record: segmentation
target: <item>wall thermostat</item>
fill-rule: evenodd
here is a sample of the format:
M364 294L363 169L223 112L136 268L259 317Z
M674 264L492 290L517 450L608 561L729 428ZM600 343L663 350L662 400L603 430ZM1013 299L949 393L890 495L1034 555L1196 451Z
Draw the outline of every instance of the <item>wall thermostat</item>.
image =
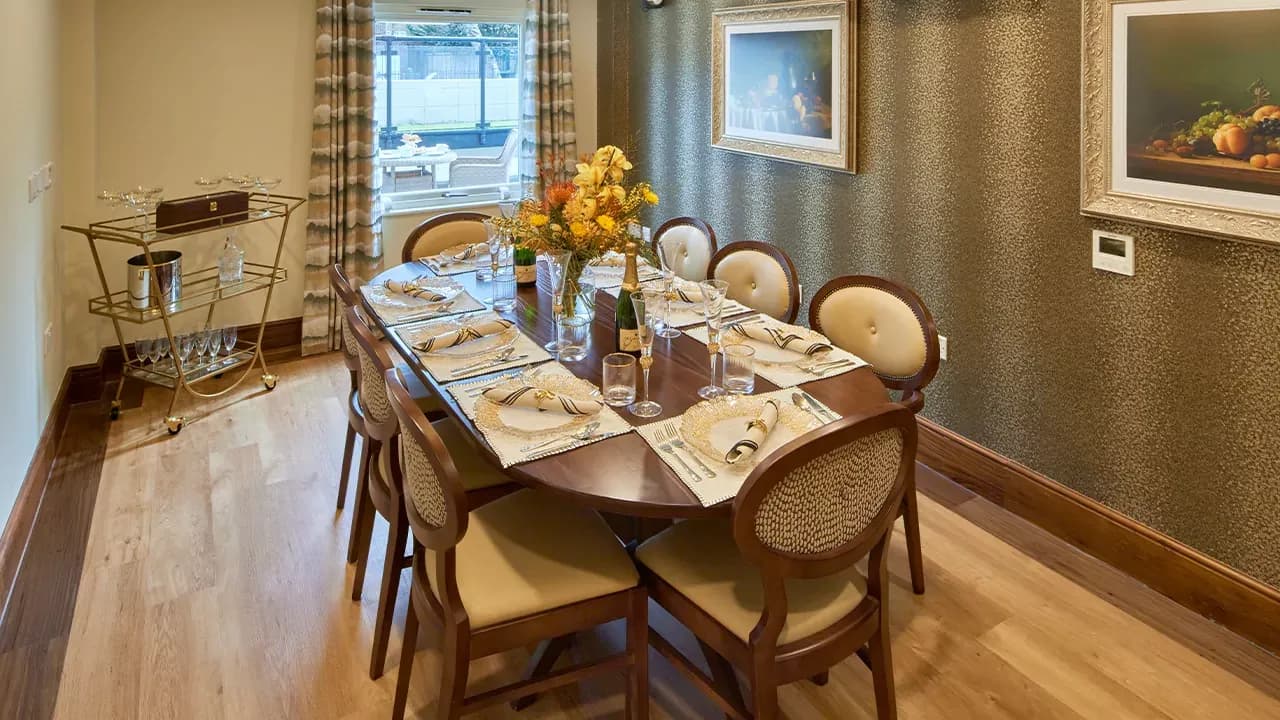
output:
M1133 237L1099 230L1094 230L1093 235L1093 268L1127 276L1135 276L1135 249Z

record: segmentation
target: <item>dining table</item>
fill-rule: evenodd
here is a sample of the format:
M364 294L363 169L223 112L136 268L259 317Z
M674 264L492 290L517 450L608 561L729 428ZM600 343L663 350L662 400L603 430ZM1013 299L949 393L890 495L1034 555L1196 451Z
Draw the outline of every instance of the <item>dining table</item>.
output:
M509 467L504 471L518 484L556 494L599 511L632 518L672 520L729 513L732 500L706 507L639 434L628 432L592 444ZM701 401L697 391L709 381L708 347L683 333L678 338L654 340L651 397L663 406L661 418L638 419L622 408L618 413L634 426L676 417ZM887 390L869 366L829 377L819 377L798 387L844 417L870 411L890 400ZM395 331L396 327L371 310L368 314L412 373L443 402L447 413L465 430L464 436L482 453L497 463L497 457L478 426L467 416L447 387L457 381L433 377L411 345ZM514 308L498 313L539 345L550 341L555 333L549 275L545 263L539 263L537 287L518 288ZM563 363L574 375L600 387L603 357L615 351L614 321L616 300L607 292L599 291L585 359ZM376 284L389 280L410 281L435 274L424 262L415 261L385 270L370 282ZM488 281L478 280L474 272L450 277L482 303L492 295ZM756 395L780 389L758 375L754 384Z

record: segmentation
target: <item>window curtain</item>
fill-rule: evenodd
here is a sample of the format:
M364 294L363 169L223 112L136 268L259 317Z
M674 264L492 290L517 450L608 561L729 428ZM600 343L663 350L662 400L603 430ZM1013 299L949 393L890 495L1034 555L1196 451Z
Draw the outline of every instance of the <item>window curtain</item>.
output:
M540 195L542 191L542 172L546 172L546 180L554 183L571 179L575 173L578 152L575 131L575 118L568 0L528 0L524 34L525 61L521 87L522 133L520 162L522 182L526 193Z
M375 95L374 0L317 0L315 103L307 233L303 333L303 355L338 349L341 342L339 303L330 291L327 272L332 263L341 263L355 283L367 280L382 269L381 216L378 194L379 178L375 161L377 150L374 131Z

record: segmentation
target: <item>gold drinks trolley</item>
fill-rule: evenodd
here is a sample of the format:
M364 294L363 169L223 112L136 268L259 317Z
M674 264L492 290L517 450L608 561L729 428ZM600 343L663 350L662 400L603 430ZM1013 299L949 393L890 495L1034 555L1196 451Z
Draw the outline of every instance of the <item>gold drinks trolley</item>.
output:
M120 399L125 377L172 389L172 396L164 422L170 434L179 433L187 419L174 413L183 390L195 397L208 399L224 396L241 385L256 365L261 367L261 380L268 391L274 389L279 378L270 372L262 351L261 343L275 286L287 280L287 270L281 266L285 238L292 214L305 203L305 199L283 195L250 194L248 211L157 229L155 212L99 222L83 227L64 225L63 229L83 235L88 240L104 295L89 300L89 313L111 319L124 360L123 375L110 409L112 420L120 417ZM273 262L269 265L246 261L240 282L221 284L217 265L181 273L181 295L173 300L163 298L153 254L162 247L205 233L276 220L281 220ZM229 355L185 361L180 357L171 320L178 315L207 308L205 327L209 325L219 302L256 293L264 293L257 337L240 339ZM99 241L132 245L144 258L151 282L150 305L137 309L127 289L112 291L99 250ZM172 362L166 365L150 364L133 352L122 331L122 322L138 325L161 321L170 346ZM198 389L199 384L243 366L244 372L225 388L210 393Z

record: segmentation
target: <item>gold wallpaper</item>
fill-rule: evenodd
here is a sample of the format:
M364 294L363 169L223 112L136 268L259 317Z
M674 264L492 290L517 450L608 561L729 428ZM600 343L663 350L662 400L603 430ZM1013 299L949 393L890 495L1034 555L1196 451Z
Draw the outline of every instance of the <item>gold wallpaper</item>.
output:
M829 278L850 273L878 274L904 281L920 292L950 340L950 359L929 389L926 416L1276 587L1280 581L1280 250L1097 221L1079 216L1080 3L1060 0L862 0L859 9L859 173L856 177L711 149L710 37L712 9L746 3L736 0L671 0L664 9L643 12L633 0L601 2L601 139L635 147L634 157L664 199L659 219L688 214L709 220L723 241L757 239L776 243L792 254L809 297ZM1102 274L1090 268L1090 231L1099 226L1137 235L1137 277Z

